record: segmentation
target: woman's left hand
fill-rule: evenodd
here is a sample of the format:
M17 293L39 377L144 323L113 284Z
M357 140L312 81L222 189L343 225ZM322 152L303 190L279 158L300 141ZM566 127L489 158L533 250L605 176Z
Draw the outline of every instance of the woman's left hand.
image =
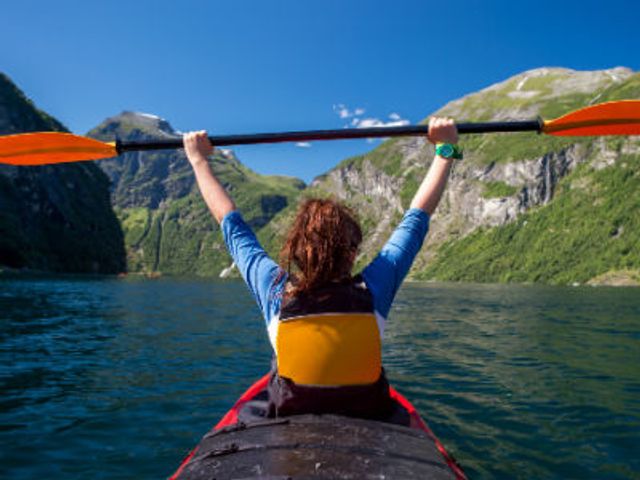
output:
M432 117L429 121L429 128L428 139L432 144L443 143L456 144L458 141L458 132L454 120L449 118L437 117Z

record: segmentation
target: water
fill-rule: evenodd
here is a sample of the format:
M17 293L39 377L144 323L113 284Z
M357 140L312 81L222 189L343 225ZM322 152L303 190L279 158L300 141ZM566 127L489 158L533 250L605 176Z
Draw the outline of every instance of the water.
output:
M0 478L22 479L41 478L81 479L162 478L173 472L185 454L232 404L241 392L268 369L270 350L263 324L243 283L180 279L132 280L72 278L0 279L0 284ZM406 284L398 296L386 334L383 358L392 383L414 403L443 442L465 468L471 478L640 478L640 289Z

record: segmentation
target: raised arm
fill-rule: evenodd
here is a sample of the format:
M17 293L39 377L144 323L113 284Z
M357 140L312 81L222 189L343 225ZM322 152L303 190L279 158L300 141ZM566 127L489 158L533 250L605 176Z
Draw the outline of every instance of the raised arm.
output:
M222 185L212 172L207 160L207 156L211 154L213 150L212 146L205 131L186 133L183 138L185 152L194 171L200 191L211 213L218 223L221 223L224 217L232 211L236 210L236 206Z
M449 172L453 160L436 155L427 174L423 180L411 203L410 208L417 208L425 211L430 215L434 212L441 198L443 192L446 185ZM456 144L458 140L458 136L457 129L453 120L444 118L434 118L430 118L428 140L435 145L441 143Z
M421 247L428 230L430 217L438 205L446 184L452 160L436 155L428 172L413 199L410 206L403 219L376 257L363 271L366 284L373 294L376 311L386 318L391 307L394 298ZM441 118L431 118L429 125L429 141L435 144L441 143L456 144L458 136L456 127L452 120ZM384 329L384 324L380 322L379 327Z
M205 131L184 134L184 141L185 151L194 171L202 195L213 217L221 224L221 228L228 251L259 306L267 323L272 319L278 307L278 299L271 293L274 286L280 288L286 279L286 275L280 275L280 270L278 266L267 254L261 246L251 229L243 220L234 203L212 171L207 161L207 156L212 153L213 149ZM276 285L276 279L280 279L280 283Z

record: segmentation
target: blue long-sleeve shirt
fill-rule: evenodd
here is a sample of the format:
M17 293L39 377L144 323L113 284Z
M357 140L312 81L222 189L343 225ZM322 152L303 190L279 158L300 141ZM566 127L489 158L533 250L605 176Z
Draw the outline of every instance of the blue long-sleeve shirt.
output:
M267 254L238 211L232 211L224 217L221 227L227 248L256 301L265 319L272 343L281 305L282 297L288 276ZM372 294L376 316L381 335L394 298L424 241L429 225L429 215L421 209L410 209L405 214L401 222L378 254L362 273L365 283Z

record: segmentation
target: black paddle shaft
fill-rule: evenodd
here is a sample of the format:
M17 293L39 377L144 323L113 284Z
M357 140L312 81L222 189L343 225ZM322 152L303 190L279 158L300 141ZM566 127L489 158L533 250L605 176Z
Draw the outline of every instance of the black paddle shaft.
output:
M351 129L325 130L248 134L238 135L210 136L209 139L214 146L219 146L292 142L345 139L371 138L428 135L428 125L410 125L408 126L363 128ZM468 134L533 131L541 133L543 124L542 119L526 121L491 122L481 123L463 123L457 124L458 134ZM183 147L182 137L161 140L145 141L116 141L116 147L118 154L132 151L174 149Z

